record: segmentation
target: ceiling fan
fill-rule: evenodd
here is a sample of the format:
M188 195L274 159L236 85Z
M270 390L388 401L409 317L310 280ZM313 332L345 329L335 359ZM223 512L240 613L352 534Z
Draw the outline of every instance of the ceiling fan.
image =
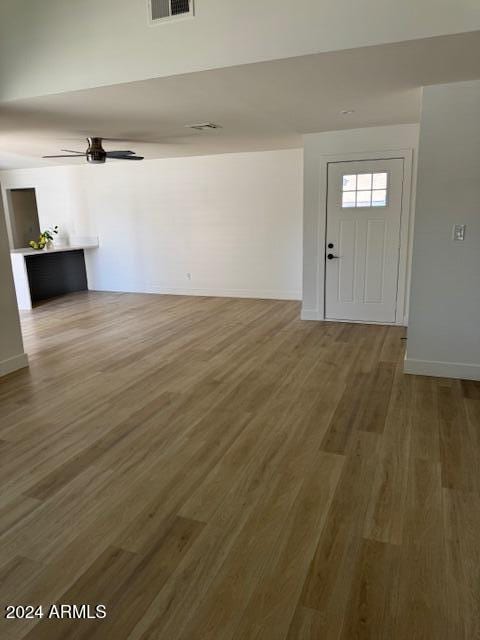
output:
M105 163L107 158L122 160L143 160L143 156L137 156L134 151L124 150L104 151L102 144L102 138L98 137L87 137L88 147L86 152L81 152L63 149L61 149L69 155L55 155L43 156L43 158L63 158L86 157L87 162L94 164L101 164Z

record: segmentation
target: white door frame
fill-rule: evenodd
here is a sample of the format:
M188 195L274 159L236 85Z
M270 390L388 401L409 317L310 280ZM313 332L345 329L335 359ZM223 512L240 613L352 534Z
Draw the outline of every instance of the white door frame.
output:
M302 313L302 318L306 320L318 320L340 322L336 320L329 320L325 318L325 253L327 210L328 164L336 162L391 159L396 158L404 159L404 175L400 232L399 273L398 281L396 315L395 325L408 325L408 301L410 285L411 259L411 250L413 231L413 209L414 195L412 191L413 177L413 148L374 152L357 152L327 155L322 156L320 162L320 204L317 245L318 247L316 269L317 273L319 308L314 317L309 313Z

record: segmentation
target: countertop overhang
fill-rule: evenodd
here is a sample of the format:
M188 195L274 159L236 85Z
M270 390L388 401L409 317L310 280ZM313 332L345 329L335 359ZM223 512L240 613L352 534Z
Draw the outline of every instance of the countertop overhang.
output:
M93 249L98 248L98 244L82 244L80 245L75 245L55 246L50 249L45 249L37 250L30 248L25 248L10 250L12 255L34 256L69 251Z

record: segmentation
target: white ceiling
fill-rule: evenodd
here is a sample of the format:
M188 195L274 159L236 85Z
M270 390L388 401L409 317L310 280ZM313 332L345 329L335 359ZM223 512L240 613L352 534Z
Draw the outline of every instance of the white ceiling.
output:
M42 160L41 155L58 153L62 148L84 150L86 135L119 139L105 144L106 148L129 148L148 158L154 158L294 147L301 146L302 133L341 129L418 122L420 116L421 86L480 78L480 31L468 33L259 63L27 99L0 104L0 169L82 163L84 159ZM184 124L210 120L221 125L221 129L205 132L186 130ZM340 111L352 109L355 113L345 116Z
M195 18L151 25L148 19L147 0L0 0L0 100L14 100L110 85L294 57L480 30L480 3L475 0L266 0L257 1L195 0Z

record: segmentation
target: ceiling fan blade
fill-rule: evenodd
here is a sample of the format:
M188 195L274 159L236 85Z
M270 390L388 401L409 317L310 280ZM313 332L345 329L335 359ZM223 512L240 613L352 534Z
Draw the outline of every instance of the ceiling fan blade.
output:
M110 156L109 155L110 159L129 160L144 160L144 157L133 155L120 155L116 156Z
M178 144L178 140L186 139L198 134L197 130L190 133L183 132L175 135L163 136L156 138L152 138L151 134L143 133L134 138L129 136L120 138L118 137L102 137L102 141L105 142L141 144L149 144L161 145Z
M80 152L73 150L62 149L61 151L74 154L81 155L85 155L85 152Z
M128 150L125 151L121 150L116 150L112 151L107 151L107 157L112 157L120 155L135 155L135 152Z
M140 139L138 139L127 137L120 138L118 137L102 137L102 141L105 142L113 142L132 143L136 143L134 142L141 143L147 143L148 141Z
M54 155L42 156L42 158L75 158L84 157L85 154L79 154L77 155Z

